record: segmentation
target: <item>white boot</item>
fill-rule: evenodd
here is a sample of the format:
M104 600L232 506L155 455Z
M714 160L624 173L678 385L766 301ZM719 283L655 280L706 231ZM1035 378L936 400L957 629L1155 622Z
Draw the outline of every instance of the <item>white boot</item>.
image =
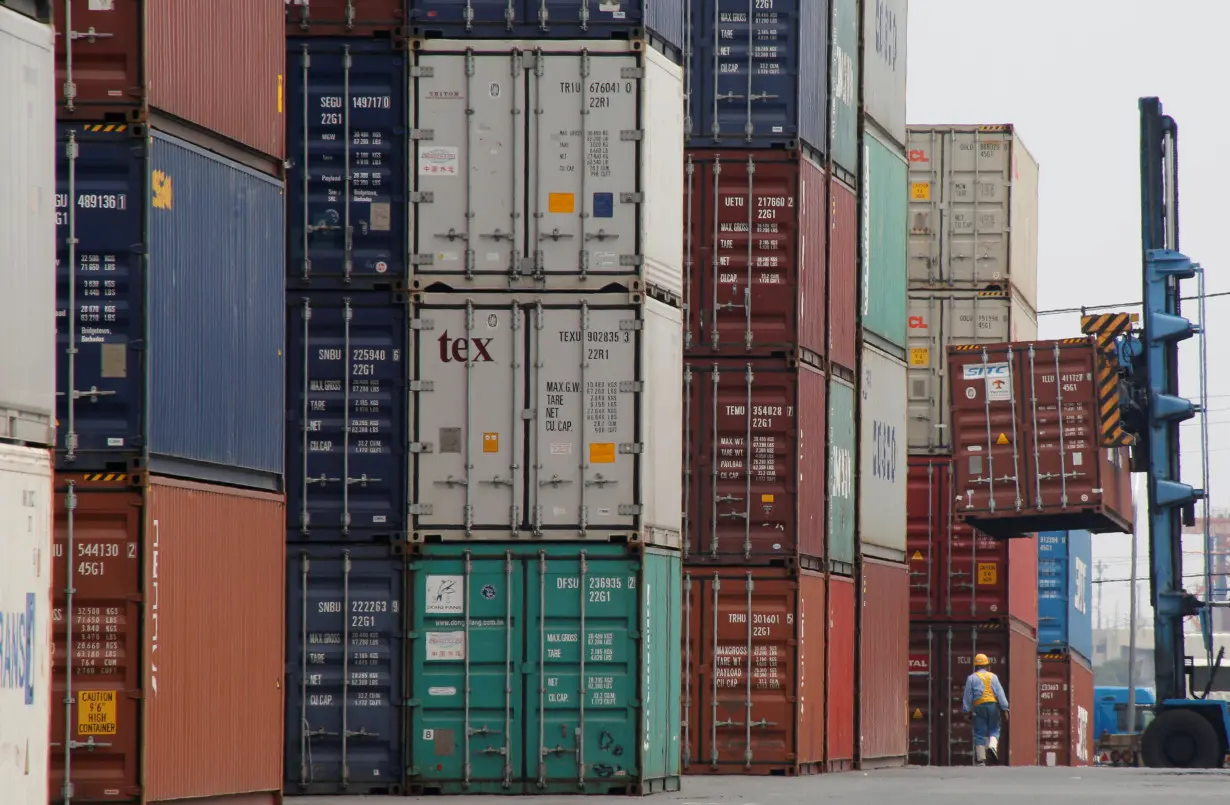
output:
M975 747L975 765L985 765L987 751L987 747L979 745Z
M987 755L993 763L998 763L998 739L995 735L988 738Z

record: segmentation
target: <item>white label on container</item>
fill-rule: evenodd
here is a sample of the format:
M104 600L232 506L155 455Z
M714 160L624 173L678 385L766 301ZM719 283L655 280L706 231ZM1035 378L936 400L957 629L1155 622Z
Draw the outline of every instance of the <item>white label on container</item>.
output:
M114 0L89 0L88 5L88 11L114 11Z
M446 632L427 632L425 640L426 661L443 661L464 660L466 655L466 648L465 633L461 631L450 631Z
M455 696L457 691L455 687L429 687L428 692L430 696Z
M617 254L613 252L595 252L590 255L593 263L602 268L612 268L618 266L619 262L619 258Z
M120 437L109 437L107 440L108 447L123 447L125 443L124 438Z
M459 148L424 144L420 144L418 150L419 176L458 176Z
M1083 463L1083 454L1080 452L1072 452L1071 457L1073 466L1081 466Z
M464 577L459 575L432 575L427 577L425 599L425 614L464 614Z
M1011 384L1010 379L1006 376L989 376L985 379L987 398L989 402L1002 402L1011 400Z
M552 442L550 445L550 453L553 455L568 455L572 453L572 444L569 442Z

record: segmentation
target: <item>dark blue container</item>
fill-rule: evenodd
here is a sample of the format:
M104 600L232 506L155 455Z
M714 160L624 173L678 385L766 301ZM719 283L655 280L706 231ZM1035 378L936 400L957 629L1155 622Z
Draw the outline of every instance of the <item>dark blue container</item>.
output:
M407 308L388 292L317 292L288 294L287 455L288 528L292 541L404 540L407 511L407 463L408 391L405 355L408 329Z
M138 465L156 473L280 490L284 459L283 432L284 189L282 183L182 140L155 131L141 137L122 124L67 124L60 126L57 165L57 231L58 403L57 468L62 471L124 470ZM76 282L70 282L70 232L75 238ZM70 285L75 285L75 320L69 320ZM70 135L76 142L76 159L67 157ZM70 339L78 351L70 361ZM70 183L76 199L69 207Z
M693 0L688 34L691 38L691 59L688 67L687 146L700 148L795 147L800 143L824 153L828 128L828 59L829 1L819 0Z
M1085 530L1038 532L1038 651L1043 652L1072 651L1089 660L1092 656L1093 641L1091 608L1092 586L1091 568L1092 560L1092 542L1090 532Z
M688 0L410 0L410 23L413 36L423 38L594 40L599 39L634 40L646 38L659 45L658 49L679 59L684 45L684 22Z
M370 287L374 284L390 284L407 280L407 163L406 58L388 39L296 38L287 40L287 156L291 166L287 178L288 200L288 276L294 286L332 287Z
M315 545L288 548L285 788L286 794L400 794L403 786L402 728L405 561L386 546L337 546Z

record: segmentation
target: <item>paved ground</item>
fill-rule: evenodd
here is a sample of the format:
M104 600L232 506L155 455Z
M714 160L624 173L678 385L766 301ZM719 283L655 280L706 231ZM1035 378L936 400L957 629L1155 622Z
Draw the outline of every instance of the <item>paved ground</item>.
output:
M847 805L1127 805L1186 805L1191 802L1230 801L1230 771L1169 772L1139 769L1089 768L991 768L980 769L964 768L916 768L837 774L792 779L768 777L685 777L683 792L635 800L619 797L520 797L509 805L628 805L637 801L647 805L790 805L820 802ZM286 805L394 805L407 802L426 803L428 798L346 797L287 798ZM432 797L437 805L490 805L500 800L489 797Z

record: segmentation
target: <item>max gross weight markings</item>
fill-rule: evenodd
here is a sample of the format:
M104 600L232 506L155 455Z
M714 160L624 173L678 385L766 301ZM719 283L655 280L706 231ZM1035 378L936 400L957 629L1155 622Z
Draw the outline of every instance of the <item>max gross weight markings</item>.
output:
M80 691L77 698L78 708L78 727L77 731L79 735L113 735L117 733L117 717L116 692L111 690Z

